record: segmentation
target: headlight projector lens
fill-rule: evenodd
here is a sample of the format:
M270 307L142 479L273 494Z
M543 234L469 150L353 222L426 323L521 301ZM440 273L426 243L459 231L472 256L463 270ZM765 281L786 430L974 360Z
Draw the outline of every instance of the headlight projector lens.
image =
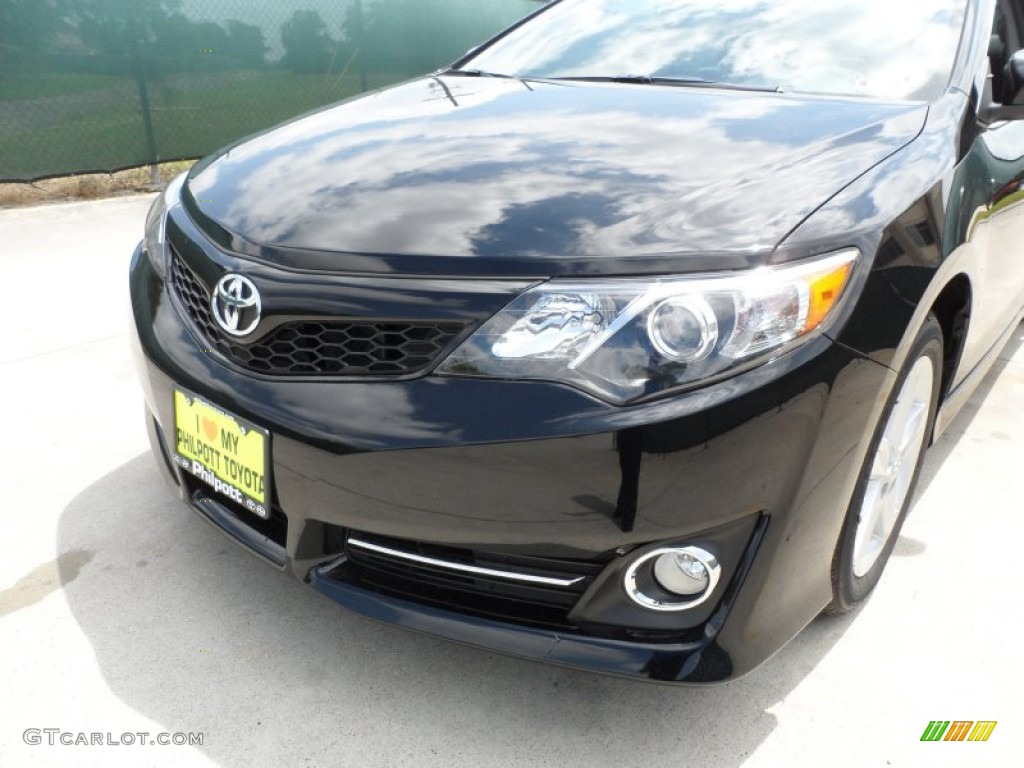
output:
M684 297L674 297L662 301L650 314L648 320L648 332L653 345L658 352L669 360L687 363L707 359L718 340L718 322L715 314L708 302L700 298Z

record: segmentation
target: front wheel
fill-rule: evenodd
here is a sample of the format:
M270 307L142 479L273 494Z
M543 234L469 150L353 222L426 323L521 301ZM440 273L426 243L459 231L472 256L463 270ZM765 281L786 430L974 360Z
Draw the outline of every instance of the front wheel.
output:
M862 469L834 556L832 569L833 599L826 611L835 615L849 611L868 596L877 584L894 547L911 504L934 421L939 393L943 356L943 336L938 322L930 314L914 343L883 412Z

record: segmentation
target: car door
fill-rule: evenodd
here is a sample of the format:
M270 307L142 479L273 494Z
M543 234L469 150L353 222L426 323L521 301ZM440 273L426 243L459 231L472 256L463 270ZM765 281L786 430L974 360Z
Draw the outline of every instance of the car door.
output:
M961 209L966 231L962 236L980 256L980 269L972 277L972 306L967 338L956 383L968 375L1005 333L1024 303L1024 120L995 122L977 133L958 169ZM991 40L986 75L991 78L993 95L997 101L1009 98L1007 68L1010 56L1024 47L1024 4L1018 0L998 0L990 26Z

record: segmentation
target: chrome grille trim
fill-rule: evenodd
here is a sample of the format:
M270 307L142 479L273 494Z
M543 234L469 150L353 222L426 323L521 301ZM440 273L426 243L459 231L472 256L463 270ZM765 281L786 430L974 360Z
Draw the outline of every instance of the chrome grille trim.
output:
M575 586L584 580L585 576L566 578L548 577L494 569L443 560L391 548L354 538L350 536L347 541L348 546L385 555L399 559L448 570L522 583L564 588Z

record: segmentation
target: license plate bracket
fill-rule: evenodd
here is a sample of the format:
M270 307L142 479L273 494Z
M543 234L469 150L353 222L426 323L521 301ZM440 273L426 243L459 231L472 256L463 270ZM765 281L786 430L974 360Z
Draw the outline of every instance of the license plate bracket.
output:
M175 435L174 461L182 469L210 486L212 490L262 518L269 519L270 479L269 475L270 435L269 431L241 418L193 393L176 387L174 393Z

